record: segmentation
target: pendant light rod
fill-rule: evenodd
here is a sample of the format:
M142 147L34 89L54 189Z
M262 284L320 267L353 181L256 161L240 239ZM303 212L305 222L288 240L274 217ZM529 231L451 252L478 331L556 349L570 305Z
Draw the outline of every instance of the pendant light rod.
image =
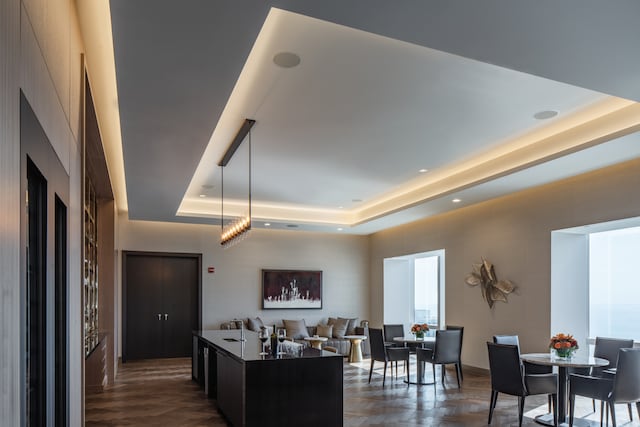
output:
M225 167L231 159L235 152L239 147L255 123L255 120L249 119L245 119L242 125L238 131L235 137L229 146L220 162L219 162L218 166Z
M251 229L252 207L252 152L251 129L255 123L255 120L246 118L224 155L218 166L221 167L221 216L220 220L221 232L221 240L220 242L223 247L227 247L243 239ZM224 169L238 148L247 136L248 133L249 139L249 149L248 156L249 160L248 183L248 216L243 218L239 218L230 224L225 229L224 220Z

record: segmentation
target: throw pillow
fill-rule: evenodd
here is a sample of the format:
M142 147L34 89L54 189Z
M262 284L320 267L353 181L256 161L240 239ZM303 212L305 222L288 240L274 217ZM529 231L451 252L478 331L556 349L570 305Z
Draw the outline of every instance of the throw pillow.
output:
M347 320L348 322L347 328L346 335L355 335L355 330L357 319L358 318L344 318L338 317L338 319L343 320Z
M327 325L331 325L335 324L335 323L337 319L332 317L329 317L327 323Z
M346 335L348 324L348 319L343 319L337 318L339 319L336 319L332 326L333 326L333 337L336 338L342 338Z
M247 327L249 330L259 332L264 325L263 321L258 317L254 318L256 319L248 318L247 321Z
M318 324L317 327L317 335L321 337L333 338L332 337L333 329L333 325Z
M282 320L285 327L287 337L294 339L302 339L309 336L304 319L298 320Z

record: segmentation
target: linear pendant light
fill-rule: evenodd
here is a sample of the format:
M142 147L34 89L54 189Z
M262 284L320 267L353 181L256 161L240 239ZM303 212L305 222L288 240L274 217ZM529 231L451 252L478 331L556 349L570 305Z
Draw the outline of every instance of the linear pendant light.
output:
M251 136L250 131L256 120L249 119L245 119L243 123L218 165L221 167L221 233L220 244L225 248L233 245L246 237L251 229L251 206L252 202L251 195L251 147ZM233 221L225 227L224 222L224 169L248 134L249 136L249 164L248 181L249 185L248 202L248 215L245 217L240 217Z

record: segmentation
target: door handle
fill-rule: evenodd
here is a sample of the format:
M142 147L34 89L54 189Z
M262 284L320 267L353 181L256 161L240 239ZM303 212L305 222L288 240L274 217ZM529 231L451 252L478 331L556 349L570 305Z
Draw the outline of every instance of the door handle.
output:
M164 315L164 320L168 320L168 315L166 312Z
M156 316L158 316L158 320L161 320L161 314L160 313Z

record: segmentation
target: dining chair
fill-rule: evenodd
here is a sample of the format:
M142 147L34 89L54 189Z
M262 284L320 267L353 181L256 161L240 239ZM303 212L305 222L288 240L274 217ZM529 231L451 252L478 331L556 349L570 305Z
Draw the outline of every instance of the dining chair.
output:
M592 376L597 376L601 375L603 370L608 370L617 368L617 360L620 348L634 348L634 339L624 339L600 337L595 338L594 357L602 358L609 361L609 365L601 368L592 368L591 373Z
M397 337L404 337L404 326L401 324L384 324L383 327L384 339L385 345L393 347L402 347L404 344L396 342L393 339Z
M553 375L553 367L551 366L540 365L527 362L521 362L524 369L524 374L527 375ZM520 353L519 339L518 335L493 335L493 342L498 344L515 345L518 349L518 356ZM549 394L548 401L548 408L549 412L552 412L552 399Z
M385 346L382 329L369 328L369 338L371 353L371 363L369 375L369 384L371 381L375 361L384 362L383 379L383 387L384 387L386 376L387 362L404 361L407 381L409 385L409 349L404 347L389 347ZM396 371L396 379L397 377L397 369Z
M401 343L397 342L392 339L404 336L404 328L403 324L384 324L383 329L384 343L386 347L409 347ZM397 361L395 361L396 376L397 378ZM409 351L411 352L411 347Z
M615 408L615 403L627 403L630 419L632 419L632 410L630 404L635 403L640 418L640 348L623 348L618 351L616 375L598 377L578 374L569 374L569 386L570 394L569 399L570 427L573 426L575 411L575 399L577 395L599 400L607 404L606 411L607 424L610 412L613 426L616 427ZM601 426L602 424L602 412L601 414Z
M583 375L598 376L603 376L603 370L609 370L617 368L617 361L618 353L621 348L633 348L635 342L631 339L624 339L600 337L596 337L593 356L596 357L605 359L609 361L609 365L605 367L583 368L574 368L571 373ZM592 403L594 413L596 411L595 398ZM601 401L601 412L605 403ZM629 410L631 414L631 409L629 404Z
M520 362L519 347L515 345L487 342L490 369L491 385L492 389L488 421L490 425L499 393L509 394L518 397L519 426L522 426L525 398L530 395L546 394L551 396L553 405L554 426L557 426L557 398L558 378L557 374L547 375L525 375Z
M461 380L463 380L463 372L461 366L462 366L461 361L461 352L462 348L464 331L464 326L446 325L445 328L447 330L460 330L460 345L459 350L458 361L456 364L456 370L459 375Z
M441 381L444 386L445 372L445 365L452 364L456 366L456 375L458 388L460 388L460 370L458 369L460 357L461 336L462 330L436 330L435 343L433 349L429 348L416 348L417 363L431 363L433 371L433 380L435 385L435 365L441 365Z

